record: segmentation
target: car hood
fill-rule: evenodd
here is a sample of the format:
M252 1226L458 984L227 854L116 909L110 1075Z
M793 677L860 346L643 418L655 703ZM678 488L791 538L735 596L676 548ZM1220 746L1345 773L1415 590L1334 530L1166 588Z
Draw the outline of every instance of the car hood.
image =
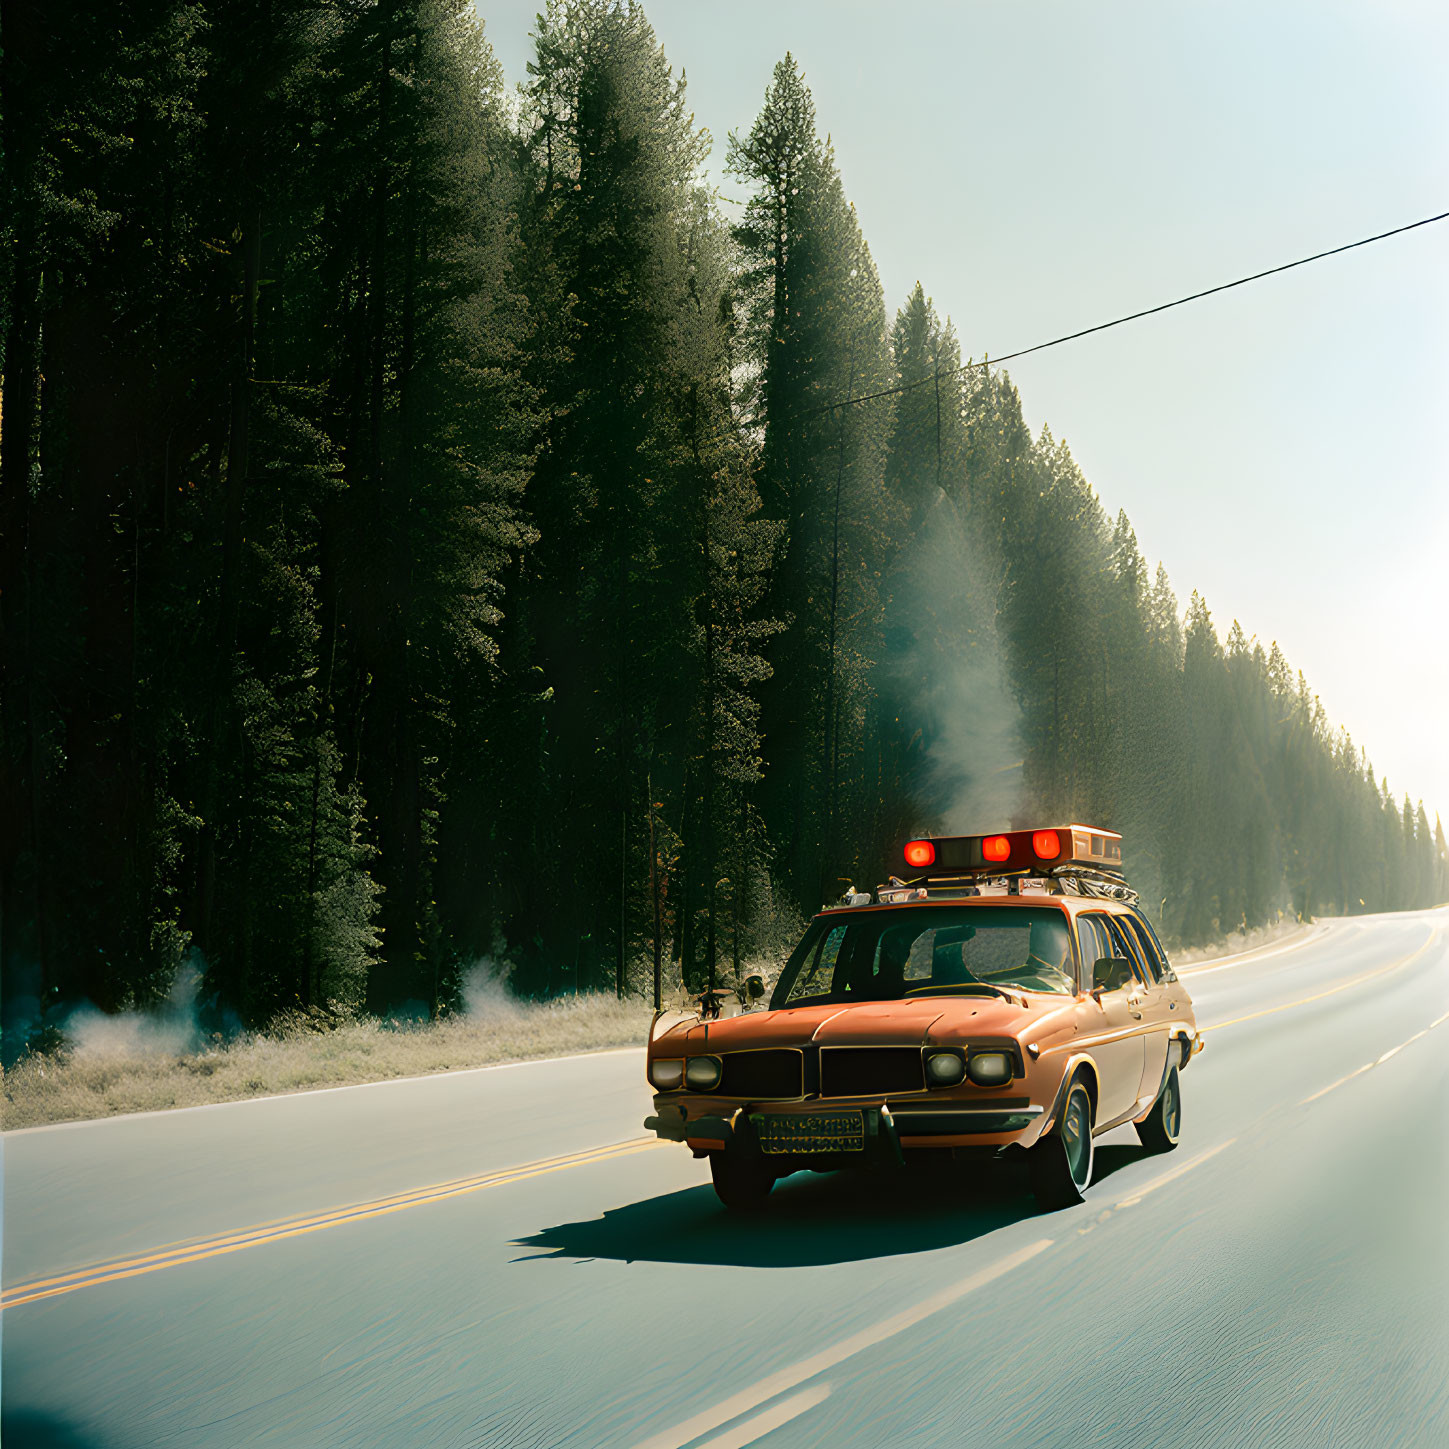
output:
M680 1030L694 1050L734 1051L773 1047L794 1047L809 1044L832 1045L941 1043L978 1036L1012 1036L1042 1013L997 998L954 997L923 1000L807 1006L751 1013L707 1023L694 1023Z

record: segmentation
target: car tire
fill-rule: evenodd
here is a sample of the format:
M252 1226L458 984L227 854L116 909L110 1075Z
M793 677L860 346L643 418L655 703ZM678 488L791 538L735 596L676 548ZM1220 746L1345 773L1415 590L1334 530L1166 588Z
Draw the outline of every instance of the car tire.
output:
M1081 1202L1092 1175L1094 1152L1092 1136L1093 1114L1090 1096L1084 1083L1078 1079L1069 1087L1056 1128L1032 1148L1029 1155L1032 1185L1038 1205L1043 1211L1054 1211Z
M1176 1147L1180 1138L1181 1122L1181 1098L1178 1069L1174 1066L1169 1072L1161 1090L1148 1115L1135 1125L1140 1142L1152 1152L1166 1152Z
M777 1176L759 1152L748 1152L733 1147L709 1153L713 1186L720 1201L729 1211L745 1213L760 1210L773 1187Z

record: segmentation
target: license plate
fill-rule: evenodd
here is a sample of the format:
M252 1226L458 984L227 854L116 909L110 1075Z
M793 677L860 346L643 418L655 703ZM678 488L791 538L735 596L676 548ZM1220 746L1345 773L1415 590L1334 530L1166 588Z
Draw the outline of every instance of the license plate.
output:
M827 1153L864 1150L864 1122L862 1112L856 1111L823 1114L757 1115L751 1117L762 1152L768 1154Z

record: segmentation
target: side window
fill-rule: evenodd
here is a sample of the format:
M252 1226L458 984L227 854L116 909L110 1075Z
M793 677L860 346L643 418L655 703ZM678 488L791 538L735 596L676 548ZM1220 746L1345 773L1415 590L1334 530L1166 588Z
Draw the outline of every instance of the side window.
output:
M1124 923L1121 917L1104 917L1103 922L1112 938L1114 943L1112 954L1127 959L1132 965L1135 974L1143 984L1150 984L1153 979L1149 972L1142 955L1142 949L1133 933L1124 928Z
M1153 981L1161 981L1165 969L1155 940L1143 928L1142 922L1135 917L1119 917L1118 921L1131 936L1136 943Z
M1095 914L1084 914L1077 918L1078 939L1081 957L1081 979L1084 989L1092 986L1093 972L1096 960L1117 954L1105 928L1105 917Z

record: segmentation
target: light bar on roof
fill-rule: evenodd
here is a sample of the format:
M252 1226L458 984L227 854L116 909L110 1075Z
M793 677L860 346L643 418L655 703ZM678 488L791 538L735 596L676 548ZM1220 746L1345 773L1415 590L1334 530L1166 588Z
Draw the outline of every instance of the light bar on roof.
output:
M1120 872L1122 867L1121 835L1081 824L982 835L928 838L907 843L901 854L906 873L919 873L926 868L932 877L979 875L989 876L1069 870L1073 865Z

